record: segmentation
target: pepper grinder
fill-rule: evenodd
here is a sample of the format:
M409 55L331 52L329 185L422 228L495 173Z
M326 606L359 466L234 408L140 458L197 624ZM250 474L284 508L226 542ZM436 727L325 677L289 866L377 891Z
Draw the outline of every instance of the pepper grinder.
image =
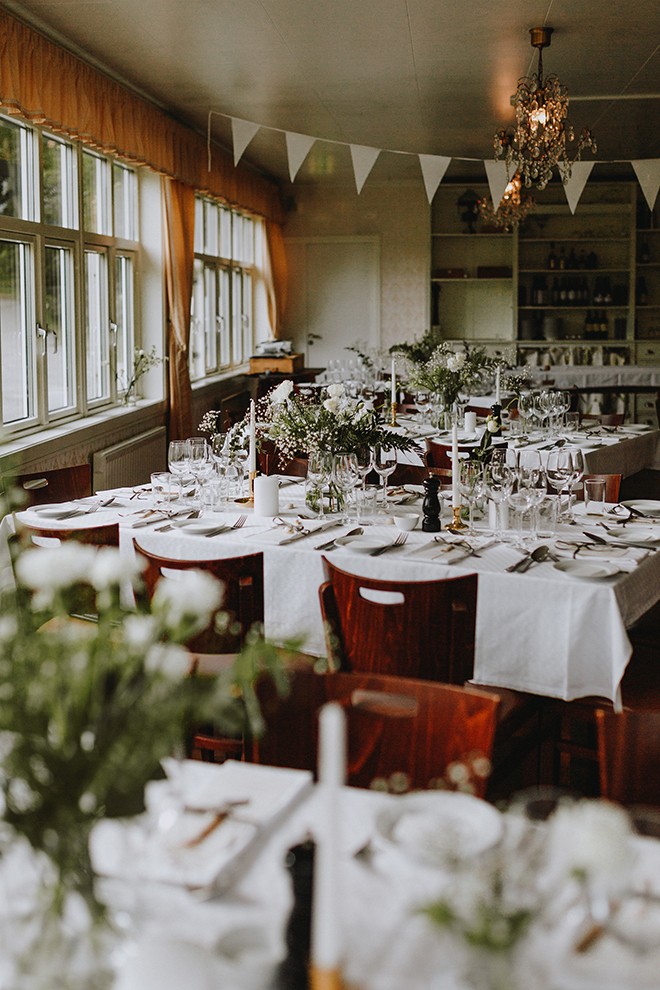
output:
M422 530L426 532L439 532L441 529L440 517L441 509L438 493L440 481L436 475L431 475L423 480L423 485L425 492L423 503L423 513Z

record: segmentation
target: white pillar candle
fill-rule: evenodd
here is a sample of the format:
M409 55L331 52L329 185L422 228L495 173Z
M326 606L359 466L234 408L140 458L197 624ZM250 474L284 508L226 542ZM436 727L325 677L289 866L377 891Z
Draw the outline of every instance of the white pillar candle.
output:
M496 370L495 398L495 403L499 406L501 401L500 396L500 387L501 369L498 367Z
M451 451L452 473L452 507L456 508L460 506L459 483L459 471L458 448L457 426L454 422L452 429L452 446Z
M251 400L250 411L249 434L249 446L248 471L253 473L256 472L256 431L255 408L255 404L254 400Z
M339 872L341 839L339 810L340 790L345 781L346 755L346 721L343 709L336 702L322 706L319 717L318 783L321 809L317 831L314 867L311 943L311 964L317 971L336 972L340 967L342 948L340 925L342 906Z
M391 364L391 401L393 405L397 401L396 396L396 373L395 360L393 357Z
M254 499L254 516L273 517L279 514L279 479L275 476L270 476L260 475L254 479L254 485L253 489Z
M464 428L467 436L474 434L476 432L477 418L476 412L466 410L464 420Z

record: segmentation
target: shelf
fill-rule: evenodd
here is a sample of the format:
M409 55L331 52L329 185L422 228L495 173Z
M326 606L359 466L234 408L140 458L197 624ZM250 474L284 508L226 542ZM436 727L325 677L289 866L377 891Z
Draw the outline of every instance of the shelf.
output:
M614 340L610 338L597 339L591 338L569 338L560 338L547 339L543 338L534 341L522 340L515 341L516 346L520 348L537 348L541 346L566 347L579 346L603 346L617 348L629 348L634 345L634 341L622 340Z
M570 269L528 268L519 268L519 274L541 274L560 278L565 277L584 276L606 274L629 274L629 268L613 268L599 267L597 268ZM654 263L650 263L651 268Z
M521 247L526 244L551 243L562 245L568 243L592 243L596 242L619 243L629 243L629 238L626 236L613 236L601 235L574 237L568 237L557 235L552 236L534 238L528 237L519 237L519 247Z
M550 304L539 305L531 306L533 305L518 306L518 311L533 311L540 312L550 310L557 312L566 312L590 310L594 309L607 311L618 310L626 310L629 308L627 304L615 304L592 303L581 305L563 305L554 306ZM639 308L660 308L660 306L656 307L636 307Z
M471 285L478 284L505 283L512 283L512 276L506 277L493 277L493 278L470 276L465 277L450 278L434 277L431 278L431 282L435 284L439 283L446 284L467 284Z
M434 238L454 238L474 240L483 239L511 240L513 235L504 233L476 233L471 234L466 232L432 232L431 236Z

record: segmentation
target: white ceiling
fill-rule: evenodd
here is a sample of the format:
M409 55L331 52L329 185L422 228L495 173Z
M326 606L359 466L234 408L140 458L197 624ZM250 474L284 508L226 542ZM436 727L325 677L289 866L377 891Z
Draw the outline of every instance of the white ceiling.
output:
M6 0L4 7L136 89L203 134L212 109L212 138L230 150L232 146L229 116L263 125L243 158L288 186L289 181L284 131L319 137L295 182L317 182L351 178L349 143L384 148L370 176L375 179L419 177L418 153L477 160L477 165L454 160L448 175L483 175L483 159L491 159L494 130L513 120L509 100L519 77L536 66L536 54L529 44L529 28L546 23L555 29L550 48L544 52L544 70L558 75L571 94L570 117L576 128L591 126L598 143L597 162L660 157L660 5L657 0L595 3L591 0L297 0Z

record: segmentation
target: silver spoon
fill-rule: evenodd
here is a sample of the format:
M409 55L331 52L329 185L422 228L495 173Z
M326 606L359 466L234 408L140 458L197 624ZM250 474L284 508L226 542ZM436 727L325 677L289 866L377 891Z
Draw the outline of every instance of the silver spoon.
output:
M546 544L538 547L525 557L521 559L518 563L511 566L506 569L510 572L522 573L526 572L533 563L546 561L550 555L550 549Z

